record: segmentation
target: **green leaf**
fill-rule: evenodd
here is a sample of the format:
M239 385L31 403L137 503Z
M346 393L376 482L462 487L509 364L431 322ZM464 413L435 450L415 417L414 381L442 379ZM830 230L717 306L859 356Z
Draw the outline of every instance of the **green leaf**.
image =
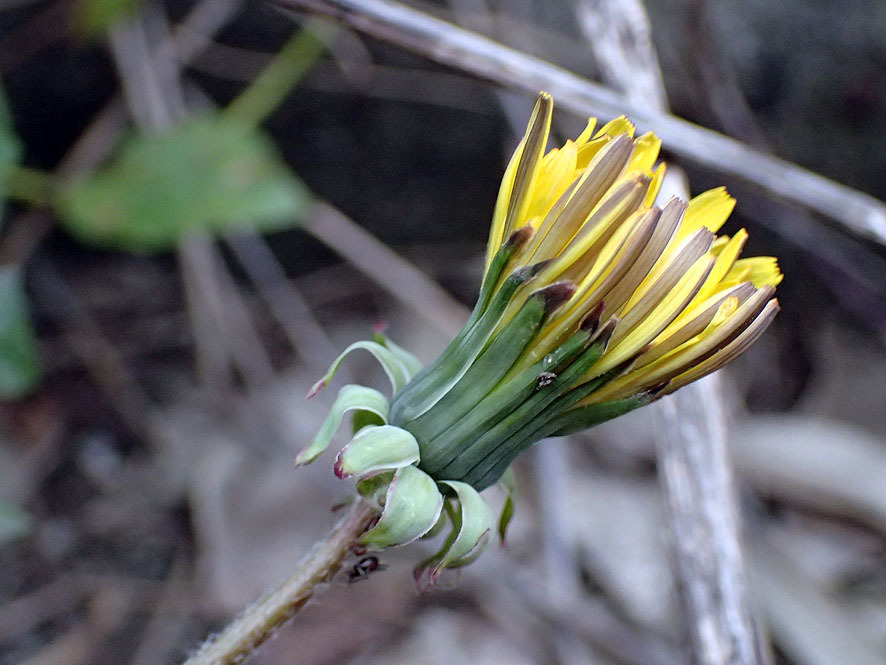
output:
M95 36L102 36L115 23L119 20L133 16L138 8L142 4L142 0L80 0L75 13L75 25L81 32Z
M14 399L27 394L36 384L40 376L40 366L35 337L28 310L21 272L17 265L0 266L0 399Z
M456 481L440 481L440 485L446 485L454 491L456 496L448 498L445 506L452 523L452 529L439 551L416 566L412 574L421 588L426 590L433 587L444 568L457 568L467 565L480 556L489 543L493 520L491 512L485 501L477 491L468 484Z
M572 409L565 412L551 421L544 431L544 436L565 436L591 427L601 423L618 417L647 404L654 400L657 395L641 394L641 395L608 401Z
M30 533L32 523L32 519L30 515L14 504L4 501L0 501L0 545L10 542Z
M408 427L421 442L428 442L442 434L467 415L483 398L495 388L535 337L543 324L545 312L544 296L534 295L523 306L516 315L491 342L461 377L452 386L446 386L445 392L424 413L408 423Z
M75 236L91 244L144 252L171 249L188 235L200 233L220 233L238 230L270 231L292 226L308 204L308 191L281 160L271 140L260 132L214 116L193 119L163 134L138 133L128 139L107 166L87 179L70 184L62 191L57 203L63 224Z
M508 305L518 291L519 287L532 279L540 268L536 265L515 270L495 293L489 305L475 321L473 315L458 334L436 360L419 372L404 390L398 392L392 402L390 422L399 425L403 425L422 415L435 404L459 381L486 346Z

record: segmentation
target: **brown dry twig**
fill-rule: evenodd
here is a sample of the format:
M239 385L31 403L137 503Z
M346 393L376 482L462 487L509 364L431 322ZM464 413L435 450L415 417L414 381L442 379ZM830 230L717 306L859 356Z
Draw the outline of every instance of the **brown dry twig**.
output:
M380 39L391 42L434 60L514 89L534 94L543 89L551 93L562 108L582 116L595 115L610 117L626 114L643 129L654 129L668 150L682 157L753 184L772 195L830 218L846 231L886 245L886 206L879 200L780 159L767 155L740 142L655 109L646 104L634 102L608 88L587 80L552 64L507 47L485 37L390 0L265 0L282 8L311 11L332 17L351 27Z

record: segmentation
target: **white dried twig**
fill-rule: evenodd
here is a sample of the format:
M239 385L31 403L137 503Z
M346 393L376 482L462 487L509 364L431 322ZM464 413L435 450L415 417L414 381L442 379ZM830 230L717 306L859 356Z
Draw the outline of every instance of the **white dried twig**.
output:
M671 152L700 164L751 183L772 195L828 217L853 234L886 244L886 205L872 197L750 147L740 142L655 109L646 104L633 102L611 89L589 81L549 63L390 0L266 0L283 8L313 11L335 18L356 29L381 39L397 44L437 61L515 89L535 94L541 89L549 91L557 100L560 107L583 116L596 115L607 117L627 114L643 129L654 129Z
M676 568L694 661L704 665L754 665L763 662L748 598L745 569L739 539L739 521L731 467L726 448L726 423L720 382L714 376L665 399L658 413L665 421L656 443L659 472L671 528ZM667 112L667 100L651 36L651 28L642 0L576 0L579 19L607 83L621 90L633 103L647 104L660 111ZM682 177L676 185L681 197L689 195Z

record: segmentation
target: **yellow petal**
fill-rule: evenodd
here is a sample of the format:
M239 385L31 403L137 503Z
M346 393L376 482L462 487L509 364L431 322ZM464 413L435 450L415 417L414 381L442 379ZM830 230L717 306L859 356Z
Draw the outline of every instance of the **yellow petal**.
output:
M581 378L585 381L615 368L631 367L622 375L580 402L585 405L653 390L667 392L716 368L745 348L777 311L773 289L782 279L776 260L770 257L738 258L748 235L743 228L731 237L715 237L734 208L735 200L721 187L695 197L687 204L674 198L661 210L654 205L665 175L665 164L657 164L662 141L651 132L635 138L635 127L623 116L597 128L593 118L577 139L543 155L549 129L551 109L549 96L541 95L528 130L505 174L489 249L497 248L512 229L528 223L536 233L512 258L514 268L543 262L532 283L519 288L496 325L499 331L523 305L530 293L560 280L576 286L568 302L554 313L511 371L516 371L540 359L572 334L592 309L613 325L606 354Z
M649 351L639 359L635 368L643 367L668 354L711 327L718 327L730 316L755 292L754 286L747 282L734 286L709 298L694 308L689 308L682 314L655 339Z
M663 393L668 394L687 384L699 379L724 366L740 355L756 341L768 327L780 309L778 301L774 299L769 301L761 313L742 333L723 348L718 350L715 354L672 379Z
M522 155L524 143L522 140L518 145L504 173L493 215L487 247L486 262L484 273L488 270L492 259L500 247L503 240L503 233L507 212L510 202L516 171Z
M553 101L549 93L541 92L538 98L524 137L514 154L504 175L493 217L493 222L488 243L486 266L487 270L502 241L525 221L525 214L530 202L529 197L547 143L553 106Z
M662 163L654 170L652 180L643 201L643 205L646 207L652 207L655 203L657 197L666 174L666 163Z
M578 150L576 165L577 172L575 177L580 177L586 167L590 164L593 159L612 139L609 135L605 135L599 138L596 138L581 145Z
M722 248L716 255L716 262L712 271L696 298L695 303L704 301L718 290L719 285L729 272L741 252L747 238L747 232L741 228Z
M629 299L649 274L652 268L659 260L664 250L670 242L678 226L686 204L676 198L672 198L662 211L658 212L654 230L641 255L628 273L610 290L603 295L605 302L605 312L618 316L622 315L624 307ZM649 212L658 211L658 207Z
M598 204L602 207L601 200L619 176L631 154L630 141L617 139L611 142L597 154L580 179L563 207L555 206L540 226L537 233L526 250L526 261L534 262L558 256L589 219L597 212Z
M730 240L730 236L717 236L714 243L711 248L711 253L716 256L720 253Z
M586 381L602 374L627 360L643 348L673 321L695 294L711 268L713 262L710 256L702 256L682 276L675 287L669 291L661 301L618 342L610 341L610 347L598 363L593 366L586 376ZM615 334L619 334L617 326Z
M712 233L706 229L698 229L692 236L680 238L680 229L678 228L659 259L625 305L625 311L631 310L658 282L666 271L673 270L672 265L675 261L686 261L685 251L690 251L694 254L699 248L700 238L704 238L703 244L705 253L709 250L714 238ZM686 207L681 207L679 211L684 211Z
M645 172L649 172L657 159L661 148L661 140L654 133L650 132L634 140L634 153L628 167L629 170L639 170Z
M565 279L573 280L578 286L580 293L587 294L593 280L606 272L617 253L626 243L639 217L631 217L642 197L646 181L643 176L634 175L609 190L606 197L595 209L582 231L589 229L588 234L576 236L564 252L541 271L533 281L532 288L538 288ZM497 328L501 329L504 323L510 320L525 302L527 293L525 289L514 297L507 307ZM572 299L572 304L579 301L579 292ZM560 312L569 312L571 307L563 307ZM545 328L551 328L553 320Z
M633 138L635 130L635 126L624 116L620 116L602 126L594 137L595 139L606 135L614 137L624 133Z
M675 288L682 276L705 255L712 239L712 234L704 230L699 230L669 259L666 269L659 274L641 298L627 305L621 314L619 326L614 333L611 342L615 343L645 319L654 307L665 298L670 291ZM714 262L713 257L708 256L711 266Z
M734 339L756 319L773 296L773 289L767 287L759 290L733 311L724 301L717 313L722 315L706 327L703 332L647 365L616 380L588 398L589 403L607 400L636 393L641 388L678 375L703 362ZM642 363L642 356L637 362ZM653 346L649 352L655 351Z
M733 210L735 205L735 199L728 194L725 188L719 187L703 193L690 200L683 224L678 234L678 238L686 237L700 228L705 227L716 233L722 226Z
M545 156L541 168L533 185L528 208L526 213L527 217L544 217L574 179L575 167L578 149L575 143L568 140L562 148L553 150Z
M597 120L592 116L588 121L587 125L580 135L576 138L575 143L581 146L588 142L591 138L595 129Z
M579 149L577 163L577 169L584 169L591 161L594 157L609 141L620 136L625 135L629 138L633 138L635 127L623 116L613 120L606 124L594 135L593 139L586 142Z
M588 265L588 260L593 259L616 227L624 221L638 208L650 181L647 177L635 174L619 181L609 189L604 197L584 219L578 231L551 266L543 272L554 274L562 274L583 258L582 265Z
M589 268L579 270L578 287L568 306L563 308L547 323L525 358L527 365L535 362L559 344L563 338L573 331L590 310L597 306L635 264L653 235L658 214L652 211L636 211L628 220L614 228Z
M742 259L735 262L725 279L737 279L748 280L752 282L759 288L765 286L776 286L782 281L783 277L775 257L762 256Z
M553 105L552 98L546 93L541 93L533 112L524 142L524 146L515 176L502 237L507 238L513 230L523 225L531 199L533 184L537 176L542 158L546 148L550 127Z

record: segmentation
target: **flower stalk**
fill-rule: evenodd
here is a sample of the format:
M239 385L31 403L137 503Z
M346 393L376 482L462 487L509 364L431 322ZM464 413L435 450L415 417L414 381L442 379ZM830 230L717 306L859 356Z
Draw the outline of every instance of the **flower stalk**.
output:
M292 619L316 594L321 587L330 582L359 539L379 516L378 510L366 502L358 501L323 540L297 564L294 572L281 584L248 608L219 634L211 638L186 661L184 665L233 665L240 663L275 632L280 627Z

